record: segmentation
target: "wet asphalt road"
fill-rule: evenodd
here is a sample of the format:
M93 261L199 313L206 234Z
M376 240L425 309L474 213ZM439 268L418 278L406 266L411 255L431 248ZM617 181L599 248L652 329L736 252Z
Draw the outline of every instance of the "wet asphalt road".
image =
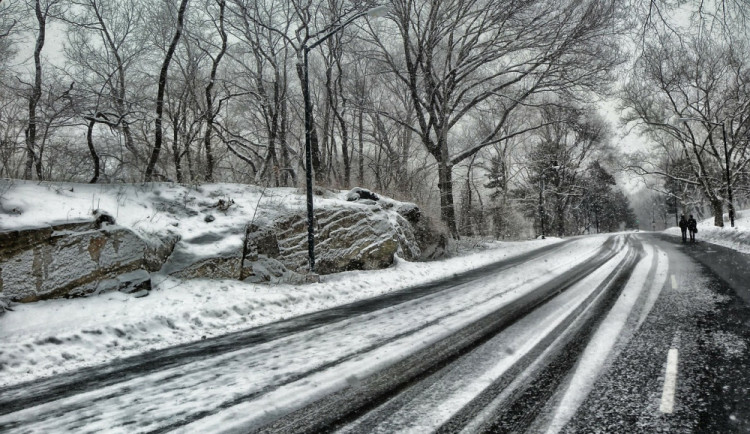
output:
M750 268L750 256L704 242L684 244L677 238L646 233L635 236L638 246L648 245L668 257L668 279L645 320L637 327L632 314L622 334L632 333L631 337L617 346L587 396L573 416L559 432L568 433L750 433ZM518 378L528 376L517 389L506 393L513 379L500 379L439 428L437 432L512 432L543 433L548 431L550 423L587 344L622 290L622 282L613 282L608 294L586 319L561 342L545 342L550 348L535 361L527 360L511 372ZM409 406L411 401L425 398L424 390L433 389L450 370L458 370L461 359L472 357L468 353L451 359L452 365L419 378L387 398L348 415L345 421L323 426L322 432L394 432L386 422L394 414ZM662 407L669 350L678 353L673 410L666 414ZM504 395L508 397L492 409L493 415L479 425L471 421L496 397ZM633 267L623 271L620 281L627 280ZM295 431L274 426L273 431L288 432ZM652 269L646 281L652 281L656 272ZM642 295L636 305L644 304Z
M562 433L601 432L749 433L750 426L750 256L726 248L703 242L683 244L679 238L662 235L642 234L643 243L653 243L669 255L669 272L676 284L668 282L647 320L605 374L597 381L597 385ZM679 350L679 358L674 413L665 415L659 411L667 354L671 347Z
M514 366L438 428L438 432L546 432L587 346L622 293L645 249L668 257L668 277L652 307L644 310L646 294L639 295L634 316L630 315L623 332L630 337L617 344L586 397L560 432L612 432L750 433L750 256L707 243L683 244L678 238L641 232L627 239L628 254L586 300ZM342 430L349 432L400 432L387 419L420 401L432 390L446 394L440 382L451 384L505 350L492 340L512 332L514 324L540 311L554 298L567 291L612 258L615 252L603 248L600 254L521 299L473 323L461 331L354 385L268 424L242 428L235 432L330 432ZM211 359L241 347L250 347L309 331L354 315L361 315L442 292L529 261L540 260L545 252L540 250L444 281L239 333L143 355L102 367L98 372L88 371L0 390L0 416L47 403L118 384L151 373ZM664 413L661 409L669 351L679 352L673 413ZM188 418L161 425L155 432L192 429L189 423L211 414L198 411ZM253 399L254 395L235 397L222 408ZM657 260L655 256L646 283L654 281ZM12 423L4 427L23 430L22 426ZM638 321L638 308L647 312ZM547 249L560 249L565 243Z

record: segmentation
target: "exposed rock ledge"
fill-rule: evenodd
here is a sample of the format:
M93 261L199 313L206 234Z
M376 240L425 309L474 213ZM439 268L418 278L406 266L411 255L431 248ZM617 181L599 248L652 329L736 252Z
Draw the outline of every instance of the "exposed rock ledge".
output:
M96 291L100 282L140 269L143 263L143 255L147 245L129 229L117 226L107 226L101 229L96 228L94 222L76 222L46 227L4 232L0 233L0 294L11 301L28 302L64 296L82 295Z
M37 228L0 232L0 298L16 302L28 302L61 297L70 297L115 290L147 295L152 272L183 278L241 279L250 282L284 282L298 283L306 280L308 264L306 213L297 209L282 213L259 214L253 223L193 239L181 239L176 235L150 237L145 240L127 228L114 225L98 229L94 221L83 221ZM316 273L326 274L349 270L385 268L392 264L396 254L410 260L434 254L445 240L431 234L416 205L386 200L363 200L315 209ZM201 256L199 244L210 244L235 238L237 243L225 243L228 247L223 251Z

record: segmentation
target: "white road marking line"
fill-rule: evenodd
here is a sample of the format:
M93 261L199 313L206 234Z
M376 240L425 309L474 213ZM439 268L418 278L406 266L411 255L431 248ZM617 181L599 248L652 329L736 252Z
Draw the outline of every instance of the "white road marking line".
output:
M667 364L663 391L660 409L662 413L670 414L673 413L676 384L678 369L678 350L675 348L671 348L668 353Z
M676 290L678 287L676 278L674 274L673 275L672 273L671 278L672 289Z

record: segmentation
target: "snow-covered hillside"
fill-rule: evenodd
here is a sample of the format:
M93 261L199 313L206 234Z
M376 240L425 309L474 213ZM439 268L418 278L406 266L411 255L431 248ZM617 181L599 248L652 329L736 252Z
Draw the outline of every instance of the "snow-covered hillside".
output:
M166 275L154 280L149 297L141 298L115 291L84 298L50 300L27 304L13 304L13 310L0 316L0 387L98 364L114 359L247 328L383 294L441 278L559 241L548 239L518 243L490 243L481 252L462 257L429 263L411 263L400 259L388 270L340 273L321 277L321 282L304 285L261 285L232 280L180 279ZM242 229L250 220L271 218L282 213L304 209L306 196L296 189L266 189L248 185L217 184L188 187L173 184L101 185L0 181L0 229L11 230L90 219L93 210L100 209L110 213L119 225L129 228L145 239L173 234L187 240L221 234L214 242L199 245L203 255L239 248L242 243ZM316 206L355 206L346 201L346 192L332 192L316 197ZM223 211L217 206L220 202L233 204Z
M47 183L1 180L0 185L0 229L9 230L91 219L93 211L98 209L110 213L119 225L129 228L145 239L173 234L185 240L220 234L214 242L195 244L196 256L206 256L241 247L244 226L255 218L272 218L286 212L304 209L306 203L304 193L294 188L267 188L238 184L206 184L198 186L186 186L168 183L130 184L103 184ZM346 204L346 192L330 192L326 195L315 197L316 206L339 205ZM229 207L222 211L220 201Z

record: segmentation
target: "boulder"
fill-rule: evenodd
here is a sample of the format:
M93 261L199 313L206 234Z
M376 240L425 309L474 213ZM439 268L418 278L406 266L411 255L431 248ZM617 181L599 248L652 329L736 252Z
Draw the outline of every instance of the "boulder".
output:
M116 224L115 218L110 214L103 210L97 209L92 212L94 219L94 223L97 229L99 229L106 225L112 225Z
M400 215L413 225L415 225L419 223L421 219L421 212L419 208L416 204L410 203L404 203L399 206L396 211Z
M183 279L207 278L214 279L241 279L246 273L243 260L242 233L240 228L230 227L222 230L208 231L195 236L177 241L171 254L158 271L162 274L168 274Z
M248 276L243 279L245 282L254 283L275 283L298 284L306 283L306 277L288 269L279 261L273 258L270 258L264 255L260 255L248 265L249 271Z
M86 221L45 227L5 232L0 232L0 294L9 301L28 302L59 297L85 295L95 291L100 281L115 278L120 275L142 268L145 243L129 229L117 226L106 226L96 230L96 222Z
M364 270L384 268L392 265L396 253L407 259L417 259L421 253L411 226L404 218L395 213L389 213L376 206L354 206L316 209L315 214L316 232L315 236L316 272L320 274L327 274L350 270ZM305 213L294 213L271 221L266 229L275 232L278 246L278 256L273 257L289 269L298 272L305 272L308 267L307 232L307 219ZM249 246L245 250L252 251L253 247Z
M100 281L97 286L93 294L99 294L114 291L119 291L124 293L131 294L136 292L147 291L151 291L151 277L149 272L140 268L139 270L119 275L114 278Z
M278 258L280 252L278 238L276 232L270 227L261 227L253 223L247 226L246 230L244 252L245 259L251 261L257 261L260 254L270 258Z
M0 316L2 316L5 312L13 310L10 305L11 305L10 301L4 297L0 296Z
M347 201L357 201L361 199L371 200L374 201L378 201L379 197L374 193L369 190L359 187L355 187L346 194Z
M156 234L149 234L146 248L144 252L144 268L150 272L155 272L161 269L161 268L173 252L177 243L181 239L180 235L171 233L170 234L160 236Z

